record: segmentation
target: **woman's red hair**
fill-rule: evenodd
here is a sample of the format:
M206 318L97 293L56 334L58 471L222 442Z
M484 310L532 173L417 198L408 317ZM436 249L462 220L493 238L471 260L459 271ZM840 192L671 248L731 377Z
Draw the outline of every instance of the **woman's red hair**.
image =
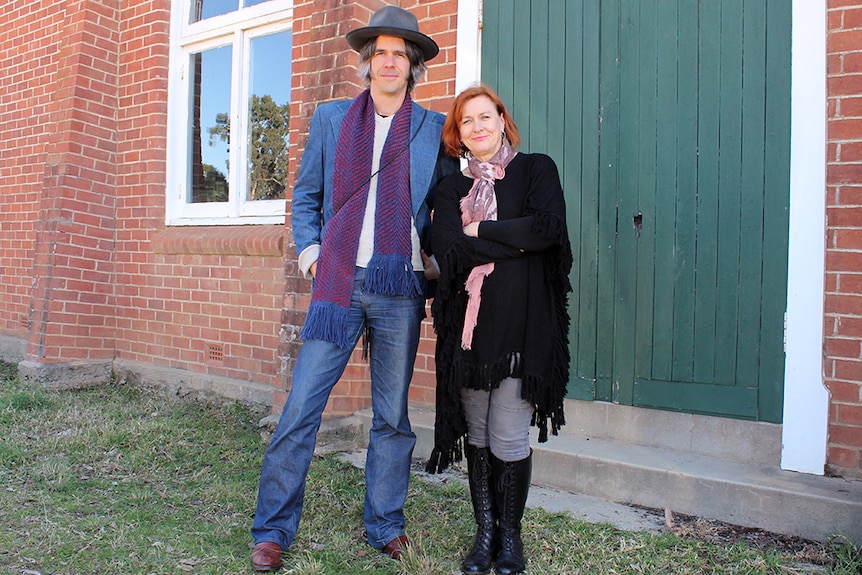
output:
M505 131L506 137L513 149L517 148L520 142L517 126L502 101L492 89L484 85L480 85L465 89L455 97L445 120L442 132L442 140L447 153L453 156L462 157L465 151L461 143L460 128L460 120L466 103L476 97L484 96L490 99L505 121Z

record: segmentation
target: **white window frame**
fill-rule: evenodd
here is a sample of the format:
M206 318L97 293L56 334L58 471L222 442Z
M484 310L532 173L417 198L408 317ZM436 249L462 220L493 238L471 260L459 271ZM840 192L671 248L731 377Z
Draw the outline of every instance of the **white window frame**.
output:
M196 225L284 224L286 200L246 200L247 166L245 159L248 137L249 66L247 60L252 38L293 30L293 0L273 0L189 24L192 0L172 0L168 88L166 226ZM190 202L191 171L189 162L192 139L190 101L193 87L190 75L191 55L198 52L232 44L230 116L231 132L229 187L228 202Z

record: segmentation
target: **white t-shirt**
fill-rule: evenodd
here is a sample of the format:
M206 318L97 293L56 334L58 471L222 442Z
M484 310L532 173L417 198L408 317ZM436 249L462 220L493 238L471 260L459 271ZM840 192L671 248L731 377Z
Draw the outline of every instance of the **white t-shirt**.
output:
M378 175L376 174L370 179L367 203L360 235L357 256L357 267L367 267L374 251L374 232L376 208L376 199L378 180ZM375 113L375 129L372 164L372 174L378 170L383 148L394 116L383 117ZM416 227L411 214L411 228L412 260L414 271L422 271L424 267L420 252L420 244ZM410 153L406 150L405 155Z

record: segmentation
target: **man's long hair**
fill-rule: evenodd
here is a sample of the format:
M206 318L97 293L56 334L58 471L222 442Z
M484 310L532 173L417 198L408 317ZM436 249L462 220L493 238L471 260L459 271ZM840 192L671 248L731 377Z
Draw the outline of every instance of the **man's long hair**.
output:
M407 79L407 91L411 92L425 71L426 67L421 50L412 42L405 39L405 47L410 63L410 72ZM370 86L371 60L376 50L376 37L369 40L362 48L359 52L359 62L357 74L362 80L365 87Z

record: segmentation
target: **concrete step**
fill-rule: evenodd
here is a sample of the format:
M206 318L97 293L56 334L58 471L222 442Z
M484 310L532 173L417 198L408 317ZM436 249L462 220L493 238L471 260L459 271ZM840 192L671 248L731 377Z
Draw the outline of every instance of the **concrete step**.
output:
M774 465L756 461L744 461L653 445L641 445L615 438L586 436L575 430L550 439L546 444L534 443L533 484L603 499L611 502L665 509L680 513L823 542L836 534L862 545L862 481L785 471ZM413 456L427 459L433 445L433 410L411 409L410 417L418 441ZM370 409L355 413L364 429L360 442L366 441L371 419Z

